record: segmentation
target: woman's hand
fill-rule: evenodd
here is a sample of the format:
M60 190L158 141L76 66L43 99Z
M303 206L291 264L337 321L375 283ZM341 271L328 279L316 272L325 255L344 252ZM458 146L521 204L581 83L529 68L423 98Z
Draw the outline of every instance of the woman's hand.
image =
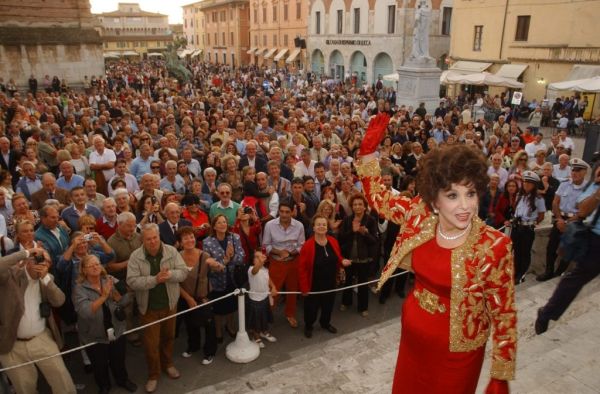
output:
M352 261L348 259L343 259L342 261L342 265L345 267L347 267L351 265L352 263Z
M379 112L369 123L369 125L360 147L360 155L362 156L373 153L375 152L383 139L386 132L390 117L387 113L383 112Z

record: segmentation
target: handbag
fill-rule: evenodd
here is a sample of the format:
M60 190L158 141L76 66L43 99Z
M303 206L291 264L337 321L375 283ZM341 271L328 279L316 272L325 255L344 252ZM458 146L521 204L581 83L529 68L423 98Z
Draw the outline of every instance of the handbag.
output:
M212 319L213 317L212 305L207 305L209 306L198 307L190 312L191 316L189 316L201 326L207 325ZM192 296L199 306L203 302L198 299L196 295L198 290L200 271L200 266L202 263L202 258L198 264L198 272L196 278L194 289Z
M561 237L559 252L563 260L569 262L574 261L580 263L588 251L591 234L591 230L597 222L600 215L600 208L598 208L591 223L589 225L580 220L569 223L565 231Z

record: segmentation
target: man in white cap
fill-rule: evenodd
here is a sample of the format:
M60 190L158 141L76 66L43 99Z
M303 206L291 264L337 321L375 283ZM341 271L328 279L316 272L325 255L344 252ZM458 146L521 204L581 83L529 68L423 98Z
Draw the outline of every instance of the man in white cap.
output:
M565 230L568 223L577 220L577 200L584 188L584 182L589 166L585 161L574 157L569 163L571 168L571 180L561 183L555 194L552 205L553 221L553 226L549 236L546 252L546 268L544 274L537 276L537 281L545 281L562 274L567 268L569 261L565 261L561 259L559 266L555 273L554 266L561 237Z

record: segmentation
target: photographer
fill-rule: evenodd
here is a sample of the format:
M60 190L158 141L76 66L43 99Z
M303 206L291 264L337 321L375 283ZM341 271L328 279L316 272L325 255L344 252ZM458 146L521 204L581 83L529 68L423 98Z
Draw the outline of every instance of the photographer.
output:
M96 342L98 343L86 349L92 364L95 379L101 393L109 393L110 387L109 367L118 386L122 387L131 393L137 391L137 386L129 380L125 364L126 342L123 333L126 329L125 314L124 308L131 302L124 283L107 274L97 257L93 255L87 255L82 259L78 279L73 291L73 302L77 314L79 339L82 344Z
M0 311L0 320L3 324L3 328L0 332L0 362L4 368L13 366L33 360L57 354L62 346L62 339L54 319L50 318L52 307L58 307L64 303L65 295L55 284L52 276L48 272L50 262L42 258L44 252L40 247L15 253L0 259ZM32 393L37 391L37 368L41 371L54 393L75 393L76 389L61 357L53 357L38 363L6 371L17 393Z

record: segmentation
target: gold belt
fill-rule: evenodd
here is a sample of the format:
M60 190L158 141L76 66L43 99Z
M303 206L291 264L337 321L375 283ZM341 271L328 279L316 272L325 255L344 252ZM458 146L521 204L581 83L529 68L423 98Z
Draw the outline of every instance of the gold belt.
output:
M439 296L435 294L424 288L420 291L415 289L412 293L422 309L434 315L436 312L443 313L446 311L446 306L439 301Z

